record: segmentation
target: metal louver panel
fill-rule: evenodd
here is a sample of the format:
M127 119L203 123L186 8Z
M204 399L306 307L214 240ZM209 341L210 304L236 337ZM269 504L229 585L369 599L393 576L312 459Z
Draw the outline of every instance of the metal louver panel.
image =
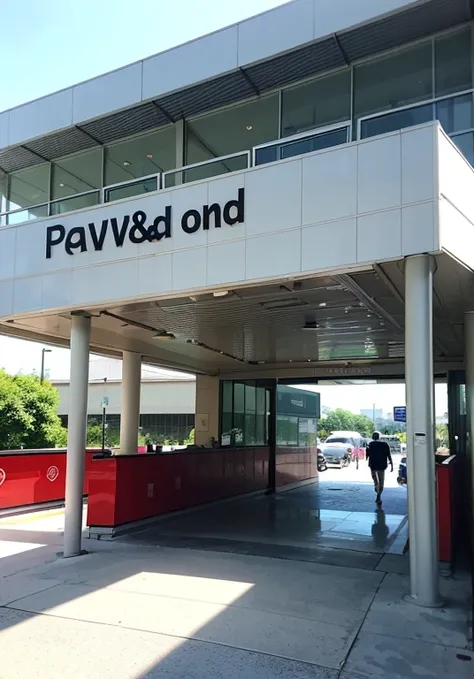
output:
M259 90L263 91L284 85L324 71L344 66L346 63L334 37L309 45L301 49L282 55L270 60L246 69L248 75Z
M0 153L0 167L7 172L12 172L45 162L41 158L22 146L10 148Z
M241 71L236 71L213 80L204 82L167 96L161 98L156 101L170 116L174 120L180 119L223 106L252 96L257 93Z
M50 136L34 140L25 144L26 148L40 155L49 160L52 160L70 154L89 149L98 145L92 138L76 127L71 129L61 131Z
M170 122L161 110L151 102L139 106L135 108L126 110L89 123L81 125L81 128L101 143L104 144L139 133L154 128L162 127Z
M367 57L382 51L397 47L414 40L420 39L470 20L471 12L468 0L432 0L397 14L383 18L376 22L364 25L339 34L338 38L342 48L351 62Z

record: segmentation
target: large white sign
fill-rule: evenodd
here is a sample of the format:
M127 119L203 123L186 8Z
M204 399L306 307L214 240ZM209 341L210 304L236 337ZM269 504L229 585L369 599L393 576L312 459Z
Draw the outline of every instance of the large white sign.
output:
M67 229L61 222L47 227L46 232L46 259L51 259L54 247L63 246L67 255L72 255L90 250L101 251L106 243L114 243L116 247L122 247L126 239L135 244L158 242L162 239L172 237L172 205L166 206L163 214L149 216L141 209L130 214L126 214L120 219L113 215L115 206L110 205L110 217L101 220L100 225L90 221L86 226L80 225ZM231 226L244 223L245 196L244 189L240 188L237 199L226 202L222 208L219 203L205 204L200 209L188 209L180 219L181 228L185 233L192 234L200 229L221 228L223 224Z

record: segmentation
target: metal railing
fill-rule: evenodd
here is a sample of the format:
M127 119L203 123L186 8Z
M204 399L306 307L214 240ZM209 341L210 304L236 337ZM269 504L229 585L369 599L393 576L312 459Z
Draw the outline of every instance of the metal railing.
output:
M209 178L223 174L240 170L247 169L251 166L251 151L243 151L195 163L171 170L163 173L163 182L162 189L169 188L178 185ZM239 159L241 162L241 167L231 167L234 165L239 165ZM210 174L206 173L209 168Z
M21 207L0 213L0 226L22 223L32 220L79 210L96 205L117 201L148 193L159 191L195 181L199 181L296 156L349 142L351 138L351 122L343 122L338 124L313 130L256 146L249 150L214 158L160 173L140 177L57 199L31 206ZM70 207L79 203L78 207Z

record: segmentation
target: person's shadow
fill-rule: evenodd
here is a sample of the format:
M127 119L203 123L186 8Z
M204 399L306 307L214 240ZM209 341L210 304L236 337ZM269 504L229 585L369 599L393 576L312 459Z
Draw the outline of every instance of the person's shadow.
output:
M372 526L372 537L375 545L379 548L385 548L388 543L389 529L386 524L385 513L382 509L377 509L375 515L375 521Z

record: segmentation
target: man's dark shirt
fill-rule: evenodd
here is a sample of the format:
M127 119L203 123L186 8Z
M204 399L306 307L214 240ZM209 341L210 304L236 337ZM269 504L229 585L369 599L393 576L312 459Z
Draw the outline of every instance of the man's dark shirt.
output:
M386 442L378 440L373 440L368 444L366 456L369 462L369 466L372 471L379 471L386 470L389 462L392 464L392 460L389 446Z

